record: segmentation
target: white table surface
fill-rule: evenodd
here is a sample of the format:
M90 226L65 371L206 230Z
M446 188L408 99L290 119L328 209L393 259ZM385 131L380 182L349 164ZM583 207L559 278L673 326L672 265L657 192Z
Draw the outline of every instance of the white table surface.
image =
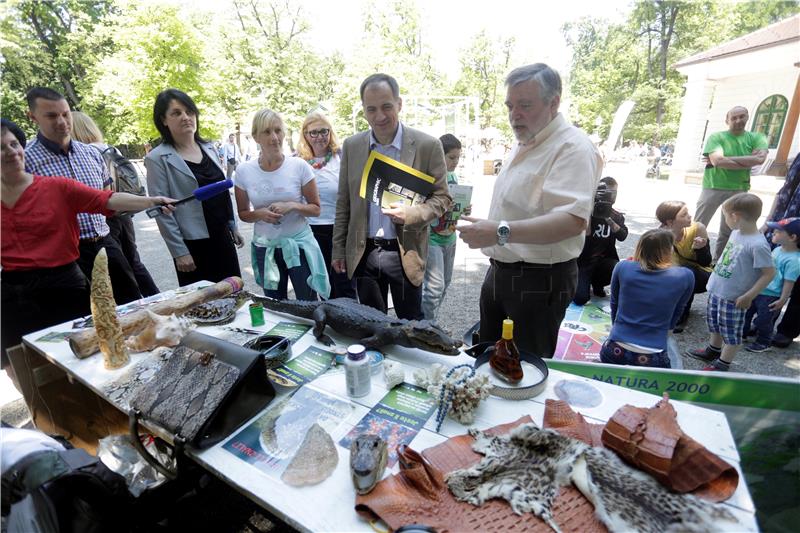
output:
M187 451L197 462L269 511L297 529L308 531L374 531L354 511L355 494L349 472L349 451L337 445L340 460L333 474L319 485L297 488L288 486L222 449L227 439L204 451ZM551 369L545 392L530 400L514 401L491 397L479 406L473 426L484 429L529 415L537 424L542 425L546 398L557 399L554 388L561 379L588 382L602 393L603 402L595 408L572 407L590 422L605 423L617 409L626 404L652 408L659 397ZM754 506L739 465L740 458L724 413L671 400L683 431L737 468L741 477L737 490L725 504L740 520L740 525L729 531L757 531ZM107 385L150 358L150 353L131 354L131 361L123 368L109 371L104 368L102 355L98 353L86 359L78 359L72 353L67 342L39 342L35 341L50 331L68 331L72 323L67 323L24 336L25 343L103 397L110 400L103 391ZM343 422L332 437L336 442L354 426L387 392L382 375L373 375L371 393L363 398L351 399L346 396L344 374L341 369L333 369L312 382L312 386L352 402L355 407L349 419ZM403 364L406 372L406 382L413 383L412 371L438 362L450 366L463 363L473 364L474 359L464 354L455 357L439 355L391 345L383 350L388 357ZM439 433L435 432L435 413L411 443L414 449L421 450L437 444L449 437L466 433L467 427L449 418L445 420ZM235 321L224 326L245 328L266 332L281 321L309 322L298 318L265 311L266 325L251 327L248 309L246 305L239 309ZM326 349L309 331L293 344L293 355L298 355L311 345ZM223 331L217 325L197 328L202 333L214 335ZM340 344L348 344L349 340L328 328L327 332ZM114 405L126 412L128 406L111 401ZM246 423L243 428L260 416L262 412ZM398 471L396 466L387 475Z

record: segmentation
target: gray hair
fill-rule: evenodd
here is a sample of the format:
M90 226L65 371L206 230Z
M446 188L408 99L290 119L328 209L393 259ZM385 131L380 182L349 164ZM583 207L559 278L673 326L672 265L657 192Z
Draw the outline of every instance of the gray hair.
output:
M562 91L562 85L560 76L556 70L543 63L530 64L515 69L509 73L505 81L506 87L511 87L523 82L530 81L534 81L539 85L541 94L542 100L548 103L552 101L555 96L560 96Z

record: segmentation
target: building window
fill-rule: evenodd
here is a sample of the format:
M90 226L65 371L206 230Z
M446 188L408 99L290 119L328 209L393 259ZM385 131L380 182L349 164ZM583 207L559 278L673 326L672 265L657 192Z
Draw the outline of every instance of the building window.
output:
M752 131L762 133L767 137L770 149L777 148L780 137L788 109L788 101L784 96L776 94L768 97L758 106L753 123Z

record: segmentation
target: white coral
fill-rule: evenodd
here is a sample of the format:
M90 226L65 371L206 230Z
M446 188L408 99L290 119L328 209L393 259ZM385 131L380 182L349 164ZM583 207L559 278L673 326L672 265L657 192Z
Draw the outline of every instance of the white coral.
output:
M405 372L401 364L399 363L386 360L383 364L384 378L386 382L387 388L391 389L400 384L405 380Z
M457 385L455 384L471 371L467 368L460 368L454 371L449 377L445 379L446 369L442 364L434 364L427 371L423 369L416 371L414 377L418 385L426 388L429 393L434 396L437 402L443 397L443 401L447 401L448 394L452 391L452 396L448 416L464 424L471 424L474 420L474 414L481 400L489 397L492 386L486 374L477 374L468 379L463 383ZM444 387L444 395L441 394Z

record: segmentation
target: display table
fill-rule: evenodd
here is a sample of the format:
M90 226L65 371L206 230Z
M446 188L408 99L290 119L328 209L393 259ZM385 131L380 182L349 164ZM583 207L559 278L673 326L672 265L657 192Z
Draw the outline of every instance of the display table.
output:
M12 363L23 382L23 393L37 425L48 431L88 429L97 434L125 432L125 417L106 411L107 402L122 412L127 412L127 398L137 379L145 381L154 370L156 357L150 353L133 353L127 366L113 371L105 370L100 353L81 361L73 355L66 341L49 342L40 340L49 333L69 331L69 323L24 336L24 348L11 355ZM334 473L318 485L293 488L232 454L225 446L231 437L204 451L187 449L187 453L200 465L273 514L299 530L310 531L372 531L370 526L353 511L355 496L349 472L349 450L337 445L339 460ZM619 407L628 404L651 408L659 397L557 371L551 370L545 391L531 400L513 401L491 397L480 405L473 426L483 429L530 415L537 424L542 424L546 399L556 399L555 387L562 379L588 383L602 393L602 403L592 408L573 407L590 422L605 423ZM735 531L756 531L755 510L739 465L740 459L725 417L722 413L676 401L672 403L678 415L678 423L684 432L737 468L740 478L738 489L725 504L741 522ZM372 391L368 396L353 400L346 396L343 369L334 367L307 386L350 402L352 406L350 413L338 426L332 436L336 443L388 392L381 373L373 376ZM465 354L449 357L390 345L384 351L388 359L402 363L406 370L406 382L413 383L412 372L438 362L450 366L475 361ZM201 327L197 331L214 336L231 336L230 326L266 332L280 322L305 322L297 318L265 311L266 324L257 328L251 327L248 309L245 305L238 312L234 322L226 325ZM438 434L434 414L411 442L411 447L420 451L466 431L467 427L447 417ZM295 357L312 345L327 349L316 341L310 331L294 343L292 350ZM52 388L62 370L72 383ZM338 344L346 345L353 341L327 329ZM81 389L81 401L75 398L70 386ZM84 403L82 410L72 414L80 401ZM90 417L90 411L99 411L99 418Z

